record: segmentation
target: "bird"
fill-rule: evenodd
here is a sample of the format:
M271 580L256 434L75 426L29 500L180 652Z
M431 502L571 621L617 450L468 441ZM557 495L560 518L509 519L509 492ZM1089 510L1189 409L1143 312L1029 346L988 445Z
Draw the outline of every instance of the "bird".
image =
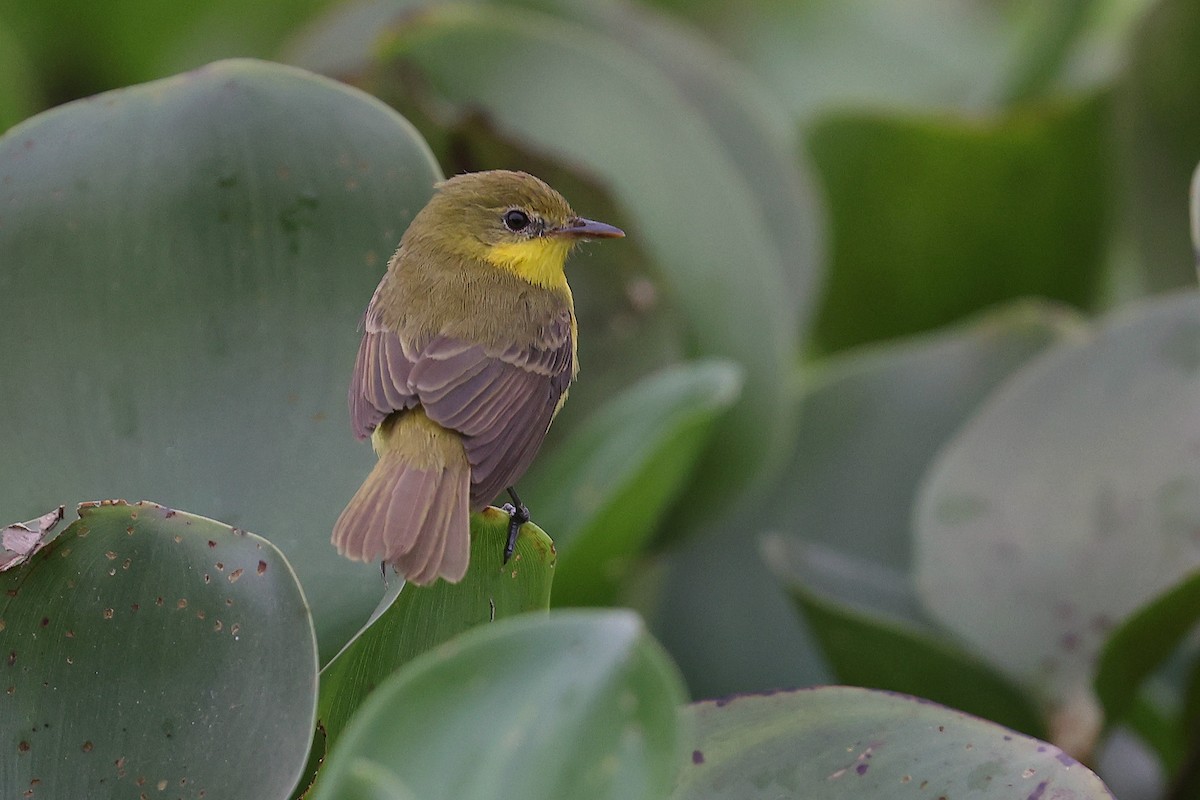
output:
M455 584L466 574L470 552L469 513L485 508L506 490L513 502L504 559L511 557L520 526L530 517L513 486L532 463L578 372L577 326L573 298L563 267L572 249L582 240L624 237L619 227L577 216L562 195L535 176L519 171L493 170L460 174L435 184L435 193L409 224L362 318L362 336L347 393L351 423L358 439L370 437L378 461L335 523L331 540L341 556L390 566L408 582L425 586L441 578Z

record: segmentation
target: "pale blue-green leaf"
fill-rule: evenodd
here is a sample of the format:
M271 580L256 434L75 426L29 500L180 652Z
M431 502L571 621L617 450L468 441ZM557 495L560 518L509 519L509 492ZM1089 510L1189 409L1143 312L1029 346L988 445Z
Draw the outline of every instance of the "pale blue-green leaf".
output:
M1070 798L1077 800L1111 800L1111 794L1096 775L1057 748L983 720L914 697L847 687L823 687L814 689L696 703L684 709L683 718L693 724L693 746L686 759L672 800L778 800L785 797L812 800L893 800L907 796L991 800Z
M1090 687L1100 649L1117 623L1200 564L1200 461L1200 295L1190 292L1148 301L1100 321L1087 341L1059 344L1018 371L941 452L924 480L915 514L917 587L931 614L1008 675L1035 690L1052 709L1056 740L1078 753L1089 751L1099 727L1099 710Z
M404 227L429 196L439 171L423 141L400 115L362 92L297 69L253 61L228 61L164 80L61 106L20 124L0 139L0 314L7 332L0 354L0 423L6 452L22 454L0 462L4 520L29 518L69 497L154 496L266 534L291 558L313 602L318 630L327 658L360 625L378 596L378 568L338 559L328 539L334 521L372 465L371 448L350 433L345 396L359 337L356 327Z

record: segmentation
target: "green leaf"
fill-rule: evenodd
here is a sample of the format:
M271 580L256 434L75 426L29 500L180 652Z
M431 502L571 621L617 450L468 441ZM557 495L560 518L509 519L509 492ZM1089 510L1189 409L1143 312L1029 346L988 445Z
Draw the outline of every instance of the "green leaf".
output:
M988 799L1070 797L1080 800L1111 800L1111 795L1097 776L1055 747L987 722L918 698L848 687L826 687L702 702L684 708L683 718L694 725L693 745L672 800L737 797L741 800L772 800L783 797L802 797L808 800L879 800L908 796Z
M1102 321L1085 342L1060 344L1019 371L948 444L927 474L916 509L918 591L931 613L1008 676L1033 689L1063 721L1055 740L1075 739L1081 753L1091 746L1100 719L1090 687L1100 651L1115 625L1200 565L1200 545L1193 534L1200 526L1200 477L1197 473L1195 447L1200 431L1196 400L1200 395L1200 297L1192 292L1158 299Z
M339 791L338 800L416 800L416 798L392 772L382 765L364 759L353 762L348 769Z
M1190 744L1188 734L1179 717L1142 694L1131 701L1123 716L1122 723L1135 733L1142 744L1156 755L1163 771L1168 775L1174 774L1185 762ZM1108 764L1103 764L1103 772L1116 771ZM1117 733L1109 737L1109 742L1120 735L1121 728L1117 728ZM1185 797L1191 795L1183 794L1178 796Z
M461 116L482 114L501 137L596 178L621 208L631 241L639 242L664 279L666 296L684 314L695 354L734 359L746 372L746 392L716 436L696 491L706 490L709 507L761 476L783 456L777 431L791 426L791 387L777 378L794 363L797 326L796 303L790 298L784 260L759 209L753 186L711 126L666 75L651 62L616 41L576 25L528 11L487 7L437 6L403 17L381 49L375 90L385 97L421 97L426 107ZM554 76L529 92L525 82L501 79L510 75ZM621 136L612 136L612 120L621 120ZM579 87L604 85L604 92L580 91ZM697 221L721 219L719 227Z
M396 781L424 800L440 798L521 798L525 800L571 797L632 800L664 797L672 785L680 752L676 713L683 696L677 673L635 615L626 611L564 611L543 615L524 615L471 631L409 663L372 694L331 753L312 794L312 800L342 797L349 780L363 785L355 775L370 774L375 785Z
M615 398L574 431L559 447L536 463L522 483L522 492L539 523L555 533L555 546L558 552L554 600L556 605L603 605L613 602L622 578L647 546L665 512L692 475L699 456L725 411L736 401L740 388L740 369L728 362L710 361L677 366L652 375Z
M826 682L832 680L816 643L752 541L766 532L823 543L873 566L883 564L905 577L910 570L911 531L909 520L919 478L937 449L1011 370L1053 341L1077 331L1079 321L1065 309L1027 302L988 314L953 330L846 354L816 368L801 402L799 433L787 444L792 455L773 486L753 505L667 556L654 610L648 614L654 632L669 648L696 695L712 697L739 691ZM845 582L853 593L861 584Z
M1129 713L1145 680L1175 651L1200 620L1200 572L1196 572L1125 618L1104 644L1099 656L1095 679L1095 691L1104 708L1106 724L1117 724Z
M639 587L649 626L679 666L694 697L715 697L743 691L765 691L784 686L803 686L829 682L833 678L816 642L796 612L793 602L762 558L755 538L762 532L753 522L753 506L710 522L706 529L657 559Z
M1018 101L1067 95L1108 83L1122 66L1128 27L1153 0L1013 0L1001 4L976 0L945 5L937 0L810 0L795 3L749 0L734 8L722 0L657 0L657 4L699 22L708 34L741 60L769 87L792 117L808 121L830 111L849 108L895 108L927 111L957 109L978 113L999 109Z
M823 120L810 130L806 144L825 183L830 209L833 258L825 299L818 316L816 336L821 346L830 351L867 341L917 332L947 324L986 306L1027 295L1043 296L1085 308L1092 307L1102 286L1108 215L1108 179L1111 156L1106 131L1109 107L1103 94L1017 112L991 120L850 113Z
M796 131L789 117L746 70L708 40L673 19L649 8L620 0L521 0L521 4L573 19L593 29L601 30L658 67L695 111L703 117L754 191L751 197L783 262L788 291L789 314L797 319L796 341L804 340L823 270L823 209L806 167L795 156Z
M1115 85L1115 111L1119 153L1129 193L1125 206L1141 263L1142 281L1148 291L1194 286L1193 249L1189 245L1186 223L1188 180L1200 157L1200 103L1200 55L1194 43L1200 38L1200 6L1191 0L1160 0L1141 19L1127 45L1128 64Z
M1018 47L1013 72L1002 97L1010 105L1017 102L1035 100L1051 86L1070 50L1094 13L1097 3L1092 0L1060 0L1054 3L1027 2L1023 4L1024 15L1037 21L1031 33Z
M271 531L305 582L326 658L351 636L377 600L378 568L337 558L328 540L334 520L373 464L370 446L354 440L347 418L345 394L359 339L357 323L405 226L428 197L439 174L424 143L401 116L361 92L293 68L251 61L229 61L170 79L55 108L14 128L0 140L0 312L8 334L0 358L9 389L0 394L0 424L8 451L26 455L0 462L0 484L6 487L1 519L30 518L68 496L153 496L208 512L239 527Z
M757 513L756 527L816 542L908 574L911 560L911 513L920 478L938 450L989 395L1015 369L1054 343L1083 335L1082 321L1068 309L1033 301L1024 301L974 318L963 324L921 336L848 352L815 367L802 398L799 430L791 446L791 458Z
M816 637L839 683L917 695L1038 737L1046 737L1045 723L1032 699L981 660L965 652L929 624L919 606L907 575L894 574L877 564L777 536L764 542L765 553L788 587L794 601ZM865 604L860 601L868 593L874 594L873 603Z
M317 654L311 618L297 579L283 555L265 539L216 522L146 502L130 505L119 501L80 506L80 518L18 570L0 573L0 683L8 688L0 695L0 797L132 797L142 792L211 797L288 798L305 764L317 705Z
M533 524L522 527L512 558L507 565L501 564L510 515L491 507L471 516L471 562L465 578L457 584L440 581L428 587L405 585L397 596L389 592L374 617L322 672L318 717L331 747L368 694L394 671L422 653L475 626L528 611L548 608L555 561L554 545L542 530Z
M709 32L745 62L770 87L793 117L808 118L835 106L941 107L952 106L977 107L1000 94L1012 42L1011 31L994 5L974 2L945 5L929 0L899 4L880 0L812 0L802 3L782 3L760 0L742 5L735 12L726 4L709 3L706 13L697 14ZM695 14L693 2L679 10Z

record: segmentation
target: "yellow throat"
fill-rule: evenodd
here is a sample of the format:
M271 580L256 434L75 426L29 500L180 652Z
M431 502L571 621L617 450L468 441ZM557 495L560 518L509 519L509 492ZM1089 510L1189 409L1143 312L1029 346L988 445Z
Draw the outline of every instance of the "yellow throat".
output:
M567 287L564 269L566 259L573 245L572 240L551 236L523 241L501 243L488 246L483 253L485 261L499 268L504 269L537 286L550 289L561 289Z

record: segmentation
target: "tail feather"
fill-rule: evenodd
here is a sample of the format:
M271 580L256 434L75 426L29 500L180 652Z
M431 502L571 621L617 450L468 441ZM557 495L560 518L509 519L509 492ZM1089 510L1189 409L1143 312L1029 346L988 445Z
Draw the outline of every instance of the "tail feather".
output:
M468 470L465 477L462 481L446 482L443 487L451 495L441 507L446 517L446 524L450 530L470 530L470 475ZM451 582L458 582L465 574L469 565L470 551L470 534L458 537L444 537L439 557L442 575Z
M416 576L413 580L418 583L430 582L440 575L451 582L458 582L465 575L469 560L469 536L445 536L434 542L429 551L412 554L411 561ZM469 477L463 481L443 481L439 486L439 496L431 507L431 513L438 513L439 519L433 524L451 530L469 530ZM419 566L424 558L424 568Z
M402 561L404 574L415 583L422 584L434 580L437 576L437 571L440 566L440 554L447 536L424 536L417 539L410 550L396 560ZM445 516L442 507L445 481L438 481L434 487L430 500L423 510L421 526L431 530L443 530L445 526Z
M427 530L426 521L436 497L437 486L442 477L440 472L417 469L402 462L391 468L394 482L386 510L379 522L384 540L383 560L397 565L400 559L406 559L425 542L431 541L441 534L436 528Z
M430 583L440 577L456 583L465 574L469 557L469 508L470 470L463 445L458 436L433 424L421 412L405 414L387 428L377 446L379 461L335 523L332 540L340 554L355 560L368 561L382 560L391 564L409 581L419 585Z

